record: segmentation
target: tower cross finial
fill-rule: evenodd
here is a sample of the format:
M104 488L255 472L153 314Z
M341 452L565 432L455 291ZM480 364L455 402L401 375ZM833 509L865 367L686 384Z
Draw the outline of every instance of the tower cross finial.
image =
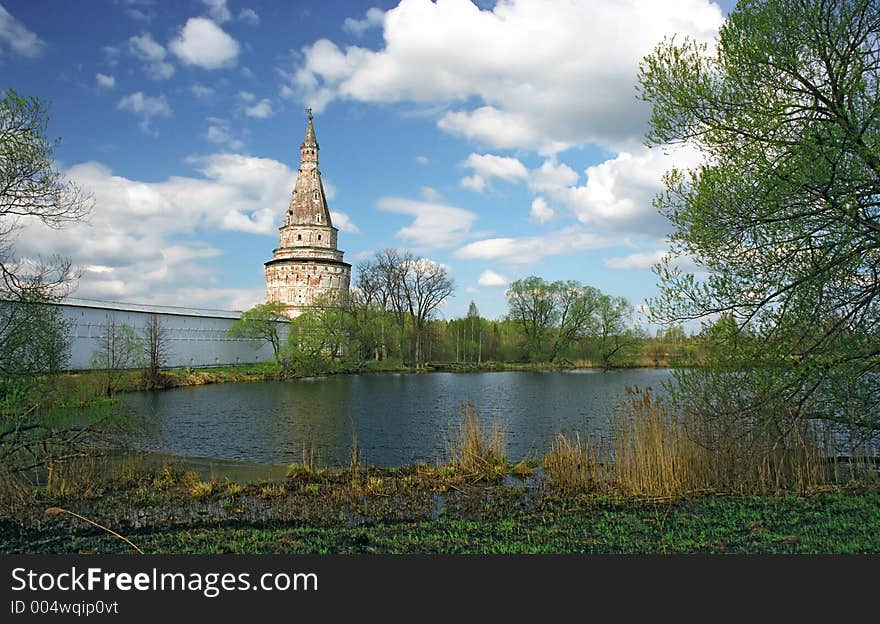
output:
M309 121L312 121L313 116L311 107L310 107L306 109L306 113L307 111Z

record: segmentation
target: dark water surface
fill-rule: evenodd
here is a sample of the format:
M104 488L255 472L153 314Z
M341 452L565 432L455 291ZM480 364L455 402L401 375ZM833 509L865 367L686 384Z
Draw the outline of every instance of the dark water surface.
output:
M554 434L603 431L628 386L659 388L670 375L668 370L638 369L617 371L580 371L340 375L313 379L200 386L126 395L127 404L146 416L147 432L136 443L143 449L173 454L272 464L285 464L301 460L303 447L314 447L322 465L345 465L355 435L365 463L390 467L444 459L450 433L458 422L461 402L473 402L487 426L496 418L505 431L508 457L515 460L546 451Z

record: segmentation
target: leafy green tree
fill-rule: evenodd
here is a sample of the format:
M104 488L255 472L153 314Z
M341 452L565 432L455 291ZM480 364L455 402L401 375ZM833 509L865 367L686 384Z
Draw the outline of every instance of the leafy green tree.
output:
M45 135L47 127L47 105L38 99L19 96L14 90L9 89L0 98L0 275L2 282L0 286L6 297L30 299L52 297L56 299L66 294L72 279L70 262L58 256L44 261L32 258L26 263L17 259L14 251L15 236L20 218L36 219L46 226L58 228L70 222L82 219L90 212L93 203L91 196L64 178L54 165L53 151L58 142L48 140ZM40 294L35 295L34 284L39 284Z
M632 307L625 298L603 294L598 297L596 308L597 328L596 332L600 341L601 356L604 367L610 366L614 357L633 344L637 337L633 332L627 332L628 324L633 312Z
M46 424L38 417L51 401L51 378L45 374L60 371L66 364L69 353L69 327L56 303L68 293L75 281L70 261L60 257L19 259L15 251L15 238L20 218L38 222L56 229L86 216L92 205L91 197L63 178L54 166L53 150L57 143L46 139L47 106L36 98L24 98L10 88L0 98L0 469L15 472L44 465L56 458L75 454L84 437L78 428L58 428Z
M479 311L474 301L470 301L467 314L467 322L469 333L469 339L470 347L469 352L471 361L481 362L482 358L482 320L480 316Z
M553 361L560 355L570 348L573 343L595 333L597 328L597 316L599 299L601 294L599 290L590 286L584 286L575 281L554 282L559 316L559 325L556 339L553 344L549 360Z
M518 324L525 337L525 349L529 359L543 359L543 355L546 351L545 347L548 337L558 320L558 314L555 303L554 288L542 278L535 276L531 276L512 282L506 293L508 301L509 311L508 315L511 320Z
M737 328L725 338L731 346L726 357L738 359L754 383L739 385L756 389L742 412L768 417L783 403L795 418L822 418L877 429L880 398L880 143L880 4L874 0L741 0L724 25L714 51L689 40L666 40L644 61L639 78L642 97L654 105L648 141L654 145L687 144L703 151L705 163L690 171L671 171L657 206L672 222L673 259L657 267L662 292L651 305L655 320L670 323L725 315ZM709 274L704 280L675 268L675 257L689 257ZM836 400L837 390L846 386L862 403L855 409ZM733 339L747 326L756 338L733 346Z
M15 252L15 237L20 218L36 220L53 229L83 218L91 208L91 198L72 183L65 181L54 165L53 149L57 142L50 142L45 135L47 126L46 105L37 98L24 98L10 88L0 98L0 375L21 377L59 370L67 358L66 326L57 307L44 305L59 301L67 294L73 283L73 274L69 260L58 257L43 260L39 258L17 259Z
M280 351L282 344L281 329L289 320L284 302L272 301L256 305L241 314L240 318L233 323L229 330L231 336L237 338L244 338L268 342L272 347L276 362L280 362Z
M584 286L575 281L558 281L549 283L539 277L532 276L512 282L507 292L510 319L519 325L524 334L527 357L534 361L553 361L575 342L594 332L596 320L595 316L600 292L591 286Z
M4 381L34 380L38 376L60 372L66 364L69 356L69 322L64 319L60 308L52 304L39 286L30 285L16 293L19 298L12 300L0 300L0 375Z
M329 337L325 329L323 316L325 312L319 308L309 308L290 322L286 346L281 351L281 360L286 372L303 376L309 376L332 371L335 367L329 351Z

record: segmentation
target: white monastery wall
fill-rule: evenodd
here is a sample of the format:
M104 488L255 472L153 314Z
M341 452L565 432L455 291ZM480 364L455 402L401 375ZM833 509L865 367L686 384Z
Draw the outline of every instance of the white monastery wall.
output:
M271 345L264 341L232 338L228 332L241 313L236 311L208 310L97 301L69 298L59 305L63 315L71 324L71 350L68 368L72 370L91 369L91 361L99 349L98 338L113 316L118 327L125 323L140 334L151 314L155 313L168 335L168 367L198 367L253 363L271 361L274 357ZM288 325L282 321L281 333L282 340L286 339Z

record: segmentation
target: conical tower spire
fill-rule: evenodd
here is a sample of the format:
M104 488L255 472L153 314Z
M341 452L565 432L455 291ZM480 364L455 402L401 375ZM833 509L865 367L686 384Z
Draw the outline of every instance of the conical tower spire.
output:
M332 227L332 223L318 165L318 153L319 149L314 129L312 111L308 108L308 123L304 140L301 146L301 163L287 215L285 225L315 225Z
M300 149L313 148L317 151L319 148L316 138L313 125L313 119L312 108L307 108L308 118L308 123L306 133L303 141Z

